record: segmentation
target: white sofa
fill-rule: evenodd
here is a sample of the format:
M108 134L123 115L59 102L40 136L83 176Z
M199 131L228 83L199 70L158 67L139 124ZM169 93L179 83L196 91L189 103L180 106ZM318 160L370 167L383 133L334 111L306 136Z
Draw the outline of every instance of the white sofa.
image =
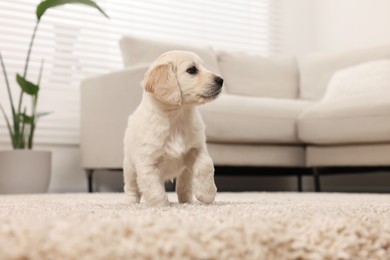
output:
M390 86L384 86L373 92L367 85L376 84L376 77L365 77L366 81L358 79L365 69L355 65L382 59L390 59L390 46L331 54L309 54L298 61L294 58L268 58L245 53L214 51L211 47L188 46L127 36L120 41L125 68L119 71L87 79L82 82L81 89L81 162L91 178L94 169L121 169L123 154L122 140L128 116L140 102L142 90L140 83L149 64L163 52L176 49L193 51L203 59L209 69L219 74L225 79L224 92L216 101L199 107L205 122L208 148L216 166L247 167L269 167L299 169L330 167L385 167L390 165ZM360 95L354 95L353 83L361 82ZM347 90L343 92L343 83ZM372 96L365 99L367 93ZM384 61L384 67L389 64Z

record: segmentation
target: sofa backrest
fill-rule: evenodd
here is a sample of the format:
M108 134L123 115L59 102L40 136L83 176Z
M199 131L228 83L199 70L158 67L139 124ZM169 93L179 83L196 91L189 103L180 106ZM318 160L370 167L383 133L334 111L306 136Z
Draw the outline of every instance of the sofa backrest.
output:
M304 57L299 61L300 77L300 98L308 100L319 100L324 96L328 84L333 74L338 70L356 65L368 61L380 59L390 59L390 45L360 50L355 50L346 52L329 54L310 54Z
M195 46L180 44L173 43L132 36L123 36L120 41L120 46L125 67L133 66L141 64L148 64L152 63L155 59L165 52L175 50L191 51L195 53L205 62L207 69L215 73L220 74L219 68L216 55L212 48L207 46Z
M268 58L258 55L240 52L218 52L218 60L221 72L225 80L225 86L228 93L241 95L254 96L260 96L278 98L296 99L298 95L298 89L299 79L297 62L295 58Z

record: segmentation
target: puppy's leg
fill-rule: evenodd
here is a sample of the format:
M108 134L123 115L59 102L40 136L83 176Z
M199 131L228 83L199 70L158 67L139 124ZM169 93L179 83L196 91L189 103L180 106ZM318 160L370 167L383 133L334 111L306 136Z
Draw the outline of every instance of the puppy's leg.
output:
M147 204L151 206L168 206L169 204L168 198L165 189L164 183L161 177L160 171L157 167L153 166L145 166L141 167L137 167L137 181L139 189L143 196Z
M214 166L212 160L208 154L207 150L204 146L202 149L193 151L192 155L193 157L193 164L194 186L194 190L195 196L200 202L208 204L212 203L215 199L217 188L214 181Z
M138 189L138 187L136 179L136 173L132 166L125 160L123 165L124 177L124 190L128 200L131 203L139 203L140 201L141 195Z
M193 177L192 175L192 171L186 168L183 171L177 178L176 183L176 190L178 197L179 202L182 203L192 203L193 199L192 188L192 181Z

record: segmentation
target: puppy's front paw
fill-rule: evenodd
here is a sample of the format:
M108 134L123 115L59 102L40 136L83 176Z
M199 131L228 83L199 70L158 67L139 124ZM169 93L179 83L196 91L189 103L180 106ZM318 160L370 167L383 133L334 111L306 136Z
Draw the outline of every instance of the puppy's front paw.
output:
M192 203L193 201L193 196L191 192L184 193L184 192L182 193L178 192L178 197L179 203Z
M129 203L133 204L135 203L139 203L140 201L140 196L138 194L130 193L126 193L126 202Z
M217 190L217 188L214 182L207 184L199 185L195 191L195 196L197 199L199 201L206 204L210 204L214 202L216 196Z

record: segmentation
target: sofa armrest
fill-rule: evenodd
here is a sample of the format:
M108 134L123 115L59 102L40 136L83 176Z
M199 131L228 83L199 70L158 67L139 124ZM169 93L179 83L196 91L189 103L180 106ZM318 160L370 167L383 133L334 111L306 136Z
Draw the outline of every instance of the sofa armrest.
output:
M81 166L86 169L97 169L122 168L123 154L123 138L128 116L133 112L141 100L143 90L140 84L148 67L144 66L134 67L111 73L86 79L81 84L81 131L80 135L81 149Z

